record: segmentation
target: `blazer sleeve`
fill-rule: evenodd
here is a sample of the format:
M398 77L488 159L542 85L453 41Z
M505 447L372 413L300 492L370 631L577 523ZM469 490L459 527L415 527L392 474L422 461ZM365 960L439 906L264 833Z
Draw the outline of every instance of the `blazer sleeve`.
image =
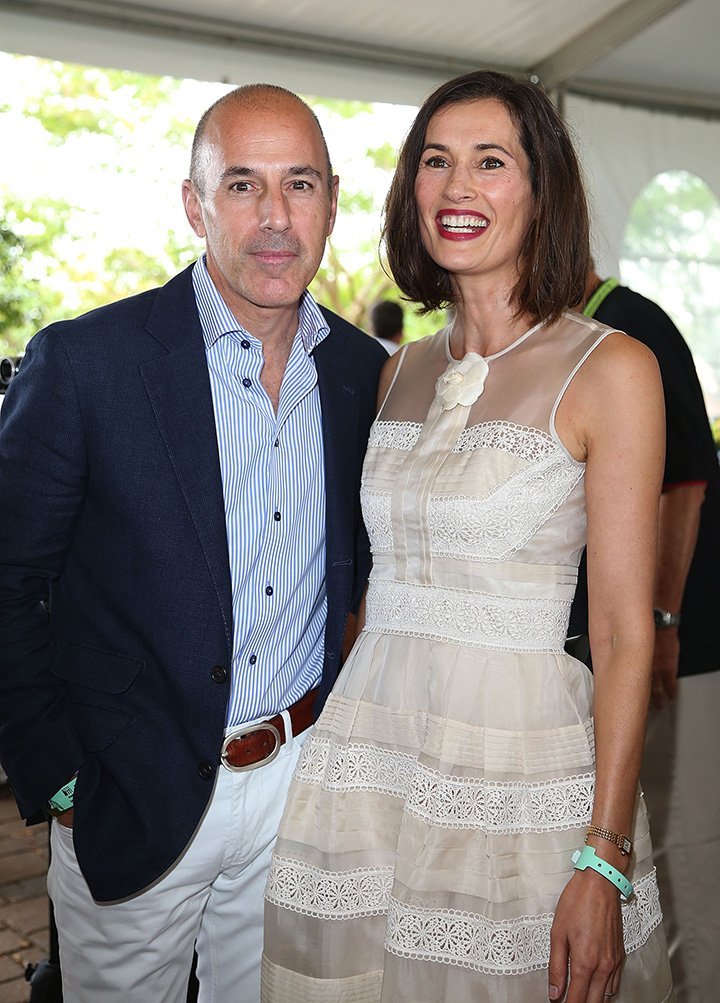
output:
M63 683L50 672L56 646L49 614L52 583L61 575L87 489L88 467L77 387L61 332L57 326L39 333L29 345L19 374L13 379L0 414L0 659L0 757L24 818L32 815L81 767L84 758L80 740L65 704Z

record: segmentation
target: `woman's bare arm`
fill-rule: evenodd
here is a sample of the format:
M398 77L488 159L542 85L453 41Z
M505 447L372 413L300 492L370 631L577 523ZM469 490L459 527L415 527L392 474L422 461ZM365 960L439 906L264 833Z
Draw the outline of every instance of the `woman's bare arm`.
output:
M596 784L592 823L617 833L631 834L649 698L654 632L652 613L657 543L658 508L664 458L664 409L659 372L653 354L637 341L615 333L599 346L576 376L558 410L556 429L572 454L586 461L585 485L588 526L587 550L590 638L595 679L594 723L596 752ZM571 981L566 1003L602 1003L604 993L617 991L624 956L618 892L608 880L590 870L574 874L559 901L552 933L550 983L559 990L550 999L561 999L570 958ZM623 872L629 862L612 843L599 837L589 837L599 856Z

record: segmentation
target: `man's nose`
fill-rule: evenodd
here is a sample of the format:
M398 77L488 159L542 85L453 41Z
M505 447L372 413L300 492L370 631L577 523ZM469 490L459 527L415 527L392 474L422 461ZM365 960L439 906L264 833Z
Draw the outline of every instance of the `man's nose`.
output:
M292 227L285 195L280 187L268 188L261 202L261 216L260 225L262 229L277 232L282 232Z

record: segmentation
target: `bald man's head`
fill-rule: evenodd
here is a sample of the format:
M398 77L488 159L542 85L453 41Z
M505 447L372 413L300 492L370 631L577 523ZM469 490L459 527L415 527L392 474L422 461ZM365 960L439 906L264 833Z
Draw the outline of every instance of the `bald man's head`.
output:
M222 110L255 110L261 108L267 110L286 108L290 104L305 110L308 116L308 124L310 128L315 128L320 138L325 155L328 193L332 194L333 180L332 167L326 142L319 121L309 105L293 92L279 86L268 84L249 84L234 89L216 101L202 116L196 128L192 146L189 178L201 198L205 197L207 185L207 169L211 154L206 141L208 130L217 113Z

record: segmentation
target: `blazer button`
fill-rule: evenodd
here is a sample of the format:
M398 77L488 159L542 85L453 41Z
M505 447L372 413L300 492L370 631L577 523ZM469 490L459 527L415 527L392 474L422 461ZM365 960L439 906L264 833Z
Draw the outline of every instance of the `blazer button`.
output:
M228 673L225 667L220 665L215 665L211 671L211 679L216 683L222 683L226 681Z
M199 776L203 779L209 779L213 776L214 770L213 766L207 762L202 762L198 764L198 772Z

